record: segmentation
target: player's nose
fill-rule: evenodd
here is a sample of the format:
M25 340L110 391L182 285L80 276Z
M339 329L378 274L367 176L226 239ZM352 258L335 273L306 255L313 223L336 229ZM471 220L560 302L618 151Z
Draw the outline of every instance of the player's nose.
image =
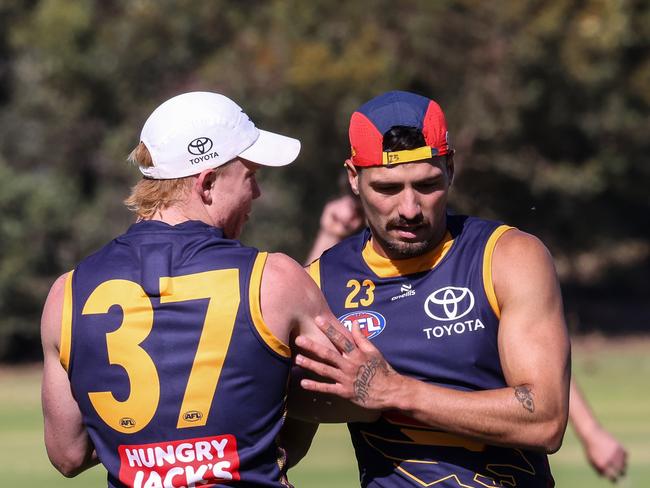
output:
M399 214L403 219L408 220L413 220L421 214L421 207L418 199L414 191L411 189L406 188L401 192L398 210Z

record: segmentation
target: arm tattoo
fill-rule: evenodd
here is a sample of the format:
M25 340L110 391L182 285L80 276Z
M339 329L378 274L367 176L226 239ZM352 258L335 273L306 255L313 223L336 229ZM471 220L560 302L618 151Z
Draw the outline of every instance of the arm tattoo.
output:
M532 391L527 387L523 386L515 387L515 396L525 409L532 413L533 413L535 408L534 404Z
M342 348L345 353L349 353L353 351L355 347L353 343L348 339L343 336L343 334L332 325L330 324L325 332L327 337L336 345L342 342Z
M365 404L369 396L368 390L369 390L373 379L380 369L385 374L389 373L388 367L386 363L382 358L374 357L359 367L356 378L353 384L355 400Z

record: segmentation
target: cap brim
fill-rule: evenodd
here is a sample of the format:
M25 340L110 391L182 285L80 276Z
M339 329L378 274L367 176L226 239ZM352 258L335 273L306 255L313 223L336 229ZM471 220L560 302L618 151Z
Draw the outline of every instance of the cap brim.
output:
M299 140L259 129L259 136L253 144L245 150L239 154L240 157L261 165L276 167L287 165L293 162L297 157L300 151L301 145Z

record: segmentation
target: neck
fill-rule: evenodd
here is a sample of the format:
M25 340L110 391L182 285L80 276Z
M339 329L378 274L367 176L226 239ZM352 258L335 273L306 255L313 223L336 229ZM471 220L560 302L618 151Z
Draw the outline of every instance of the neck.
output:
M185 205L183 206L171 206L157 211L149 220L158 220L170 225L176 225L191 220L200 221L212 226L216 226L203 206L199 208L193 205Z

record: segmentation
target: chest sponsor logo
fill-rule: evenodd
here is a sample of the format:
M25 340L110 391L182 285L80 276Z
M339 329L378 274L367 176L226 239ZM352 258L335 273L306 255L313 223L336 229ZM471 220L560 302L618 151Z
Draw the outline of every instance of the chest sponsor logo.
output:
M401 285L400 290L400 294L395 296L391 297L391 301L395 301L404 298L415 295L416 293L411 283L409 284L405 283Z
M357 321L361 330L369 340L375 337L383 331L386 325L386 319L380 313L372 311L354 311L341 316L337 319L349 330L352 330L353 321Z
M424 304L424 310L429 317L435 320L446 321L459 319L465 316L473 309L475 301L473 294L468 288L460 287L448 286L435 291L428 296Z
M148 444L119 446L120 466L119 478L125 485L140 488L210 487L217 484L239 480L239 459L235 437L231 435L216 436Z
M438 339L447 336L464 334L466 332L475 332L486 328L479 318L472 320L460 321L455 323L445 324L433 327L422 329L425 334L427 339Z

